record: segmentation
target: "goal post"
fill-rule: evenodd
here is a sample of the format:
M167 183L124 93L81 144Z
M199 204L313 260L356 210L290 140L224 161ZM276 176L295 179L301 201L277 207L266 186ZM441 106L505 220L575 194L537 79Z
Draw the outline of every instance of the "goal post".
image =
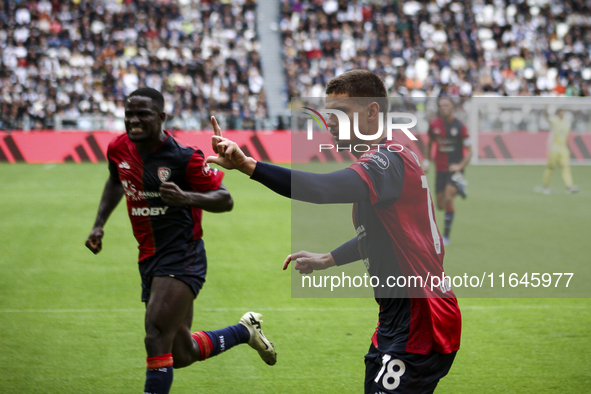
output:
M467 124L474 147L472 164L542 164L546 163L551 128L548 118L555 115L562 109L564 118L571 130L568 140L568 144L571 154L571 164L591 164L591 98L579 97L474 97L462 103L467 115Z

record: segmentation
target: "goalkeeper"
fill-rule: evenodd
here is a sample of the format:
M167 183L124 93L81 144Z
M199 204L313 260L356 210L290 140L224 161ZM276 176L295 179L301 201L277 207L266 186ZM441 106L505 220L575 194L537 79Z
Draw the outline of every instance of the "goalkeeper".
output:
M544 113L550 125L551 129L549 140L549 151L547 164L543 178L543 188L542 192L545 194L550 194L550 190L549 186L552 172L557 165L562 166L562 178L568 193L571 194L579 191L579 186L573 185L573 181L570 166L570 154L568 146L568 136L571 130L572 120L572 115L566 114L564 109L558 109L555 115L549 116L549 111Z

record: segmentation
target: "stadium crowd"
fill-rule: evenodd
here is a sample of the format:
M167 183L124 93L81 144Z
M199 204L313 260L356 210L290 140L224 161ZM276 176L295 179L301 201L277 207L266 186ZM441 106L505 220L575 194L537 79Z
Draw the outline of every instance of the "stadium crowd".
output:
M69 0L0 0L0 129L53 129L56 117L76 119L81 115L107 115L123 118L123 97L138 87L147 86L163 91L170 120L167 126L197 129L208 125L209 115L214 113L223 118L225 129L255 128L255 120L267 117L266 99L260 61L260 44L257 38L256 0ZM287 95L291 97L320 97L328 80L349 69L360 68L375 72L385 81L391 96L419 97L501 95L546 95L591 96L591 9L585 0L478 0L470 1L426 0L405 2L377 0L280 0L279 28L281 32Z
M147 86L162 91L167 102L165 111L172 116L172 125L181 118L184 125L197 129L206 121L210 112L225 115L228 128L252 128L254 116L266 117L265 95L260 65L259 44L256 38L256 0L73 0L69 1L47 0L0 0L0 129L52 129L56 116L75 119L82 114L101 114L123 118L123 98L138 87Z
M435 97L444 95L468 97L478 95L542 96L546 95L591 96L591 61L589 54L591 43L591 9L587 0L485 0L463 1L437 0L412 1L310 0L283 0L279 25L283 38L284 65L288 81L287 91L290 97L317 97L331 78L349 69L362 68L376 73L385 81L391 96Z

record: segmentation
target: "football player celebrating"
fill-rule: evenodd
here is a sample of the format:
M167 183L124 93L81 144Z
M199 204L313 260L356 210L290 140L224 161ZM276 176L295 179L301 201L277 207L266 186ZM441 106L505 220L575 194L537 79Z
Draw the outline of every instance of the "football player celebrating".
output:
M110 175L105 185L94 226L85 244L95 254L101 252L104 224L121 199L125 195L133 232L139 244L139 269L142 281L142 301L146 303L145 324L145 346L147 354L147 369L144 393L153 394L168 393L173 382L173 368L182 368L214 356L239 344L246 343L258 351L262 359L271 366L276 363L276 354L272 343L267 340L261 330L261 314L247 312L236 325L213 331L190 332L193 316L193 302L204 284L207 264L201 228L202 211L217 212L231 211L233 204L232 197L222 182L223 172L210 168L200 150L183 146L161 127L167 115L163 112L164 99L161 93L151 88L140 88L129 95L125 103L125 119L126 133L114 139L110 144L107 151Z
M385 283L385 277L397 276L442 276L444 251L439 232L433 217L433 208L426 178L416 154L408 149L399 150L400 144L393 140L387 141L384 128L378 133L388 108L388 96L383 82L370 71L353 70L340 75L329 82L326 89L326 108L342 111L349 119L351 126L357 118L359 131L366 139L361 139L349 129L351 139L346 144L374 146L365 153L353 151L358 160L348 168L325 174L317 174L292 170L260 162L244 154L236 143L224 137L216 121L212 118L215 134L212 138L213 151L218 154L206 160L228 169L237 169L279 194L298 200L314 203L353 203L353 213L357 236L331 252L319 254L303 251L287 256L283 266L285 270L291 261L295 261L295 269L304 274L360 260L364 261L370 275L379 277L381 283ZM440 379L448 373L460 344L461 318L456 298L449 287L408 287L374 288L375 298L379 305L379 323L366 356L365 393L432 393ZM339 122L334 113L329 116L327 124L335 139L339 134ZM392 144L398 149L387 149Z

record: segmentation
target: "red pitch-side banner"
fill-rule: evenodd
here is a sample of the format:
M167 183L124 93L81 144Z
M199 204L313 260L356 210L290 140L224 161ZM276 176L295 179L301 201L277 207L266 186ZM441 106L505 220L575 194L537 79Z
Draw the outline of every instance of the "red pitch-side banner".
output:
M484 163L489 162L528 163L545 160L547 155L549 132L545 131L533 133L526 131L519 131L504 134L494 133L481 133L478 135L479 157ZM588 161L591 157L591 132L576 134L572 132L569 136L569 146L571 153L571 159L580 162Z
M99 162L106 161L106 154L109 142L120 134L104 131L87 132L77 131L39 131L23 132L0 132L0 162L51 163L76 162ZM291 133L287 131L258 132L248 131L225 131L224 136L236 141L245 153L258 160L280 163L289 163L291 159ZM183 144L201 149L206 156L213 155L211 144L212 131L177 131L172 134Z
M75 162L99 162L106 161L106 153L109 142L119 134L105 131L86 132L78 131L38 131L24 132L0 132L0 162L52 163ZM308 141L306 132L293 133L281 131L225 131L224 136L236 141L246 154L258 160L280 163L304 163L312 161L323 162L335 161L339 162L355 160L349 151L307 149L309 144L329 144L334 143L329 133L321 133L314 137L314 141ZM547 156L548 132L515 132L503 134L499 133L481 132L478 137L478 154L482 162L513 163L543 163ZM174 135L181 143L201 149L206 156L213 155L211 144L212 131L174 131ZM591 160L591 133L570 134L569 143L572 159L581 162ZM417 141L407 140L401 144L412 150L421 157L428 136L422 133Z

